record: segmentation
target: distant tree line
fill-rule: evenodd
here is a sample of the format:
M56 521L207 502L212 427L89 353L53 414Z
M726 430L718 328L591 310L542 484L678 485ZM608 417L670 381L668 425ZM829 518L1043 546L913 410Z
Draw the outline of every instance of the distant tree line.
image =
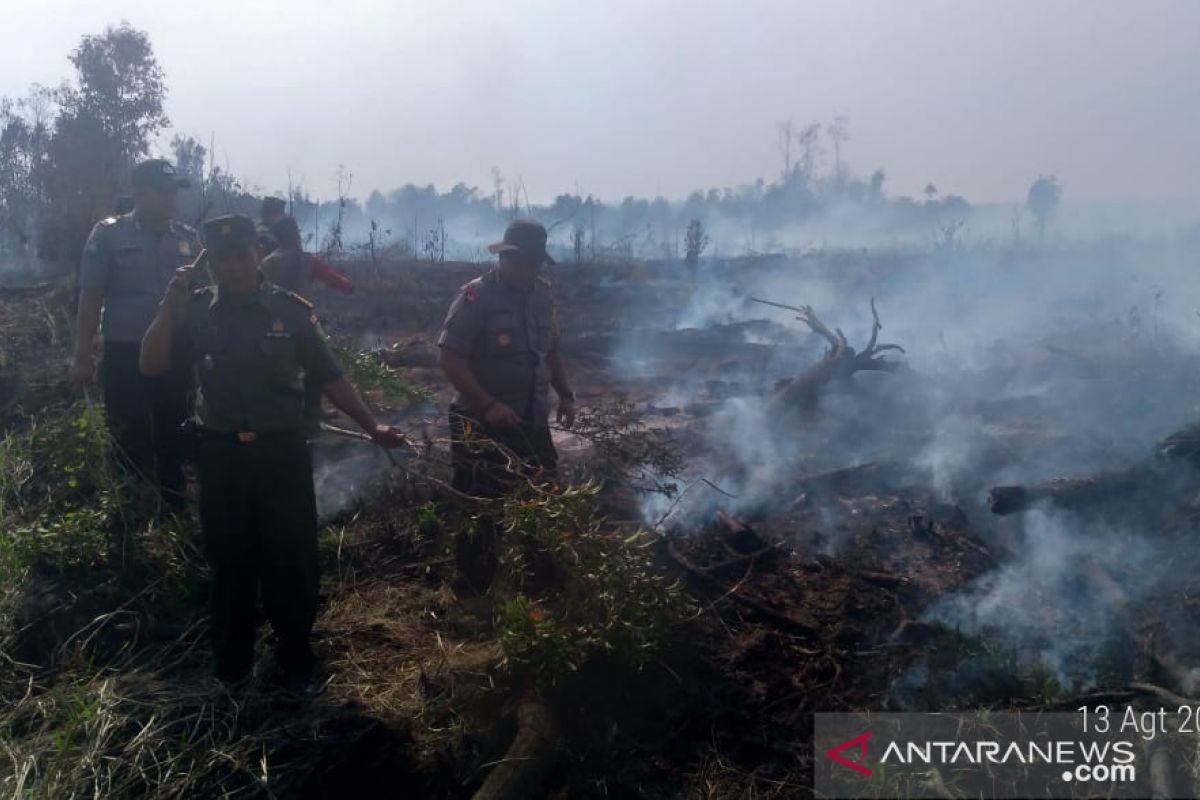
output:
M695 261L707 247L719 248L724 236L742 239L744 249L770 248L775 236L828 217L841 216L880 231L933 231L959 225L972 213L970 203L957 195L942 195L929 183L921 200L887 196L881 168L864 179L855 175L844 154L851 135L845 117L830 122L797 126L790 120L778 126L781 171L775 180L693 192L681 201L629 197L610 203L580 192L561 194L548 204L532 204L520 180L508 180L495 168L488 191L460 182L446 191L410 184L387 192L373 191L363 202L351 196L352 175L339 168L338 197L316 201L302 186L290 185L271 193L285 196L310 248L334 255L369 255L372 261L389 254L432 260L483 257L482 247L511 217L535 215L550 227L552 244L577 262L651 257ZM125 22L85 38L70 55L75 79L53 89L35 84L24 99L0 98L0 257L30 263L35 259L67 265L75 262L92 224L110 213L133 162L148 155L170 123L162 109L167 86L146 34ZM186 134L175 134L166 153L193 185L180 199L180 218L193 224L218 213L257 214L262 190L248 186L216 162L212 146ZM1026 204L1042 229L1057 201L1057 184L1042 178Z

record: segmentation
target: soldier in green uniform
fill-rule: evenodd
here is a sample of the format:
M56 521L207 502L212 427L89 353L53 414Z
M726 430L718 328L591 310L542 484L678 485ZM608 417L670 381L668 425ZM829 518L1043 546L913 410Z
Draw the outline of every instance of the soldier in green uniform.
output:
M159 486L165 512L177 511L184 506L183 445L179 428L187 413L188 373L176 369L154 378L143 377L138 370L138 344L154 316L159 300L178 266L192 262L200 247L194 230L174 219L177 190L188 186L188 181L177 176L170 162L156 159L140 162L130 174L135 206L131 212L102 220L93 228L81 260L75 351L70 373L71 382L80 389L91 383L95 372L93 342L102 321L102 353L100 373L108 423L122 464Z
M289 687L307 688L315 661L308 640L316 612L318 587L317 522L310 452L305 436L305 380L318 384L327 398L385 448L399 446L405 439L398 430L377 423L341 370L317 325L310 303L265 281L259 271L254 223L245 216L227 216L205 222L204 235L209 266L217 285L191 293L185 268L174 277L142 343L140 366L144 374L157 375L181 366L195 370L198 386L193 417L198 429L197 461L201 521L207 554L213 570L212 625L217 677L225 682L236 682L252 670L256 597L261 587L264 609L277 638L276 660Z
M533 220L516 220L507 227L502 241L488 248L499 256L499 266L462 287L451 304L439 338L441 367L457 391L450 412L454 488L473 496L498 497L511 490L521 475L547 477L555 470L558 458L548 425L551 408L549 390L552 385L558 397L557 420L569 428L575 423L575 401L559 351L559 328L549 282L538 276L544 263L554 263L546 251L547 231ZM490 586L497 564L498 532L494 523L485 517L474 532L461 532L456 545L458 566L466 591L483 592ZM494 443L515 455L519 463L511 466L507 456Z

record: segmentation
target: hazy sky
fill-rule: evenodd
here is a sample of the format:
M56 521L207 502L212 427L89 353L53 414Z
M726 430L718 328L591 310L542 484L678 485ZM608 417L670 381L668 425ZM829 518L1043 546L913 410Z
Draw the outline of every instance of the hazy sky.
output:
M791 115L798 123L847 116L852 134L845 155L860 174L882 165L890 192L916 194L927 182L977 201L1016 201L1038 173L1056 173L1073 201L1199 197L1200 166L1200 0L1158 1L945 0L718 2L698 0L302 0L165 2L161 0L0 0L5 42L0 61L0 94L21 95L32 81L54 84L71 72L66 56L82 36L124 19L148 32L169 80L168 111L176 129L215 142L219 156L237 175L262 188L286 187L288 170L316 195L329 195L339 163L353 173L352 195L411 182L447 187L460 180L488 189L494 164L509 178L520 176L534 201L576 188L612 200L630 194L680 196L697 187L735 185L778 174L775 124Z

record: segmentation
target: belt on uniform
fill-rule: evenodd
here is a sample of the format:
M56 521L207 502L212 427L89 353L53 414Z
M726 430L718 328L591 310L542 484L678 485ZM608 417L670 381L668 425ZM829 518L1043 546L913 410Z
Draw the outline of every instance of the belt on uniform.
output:
M201 428L197 431L201 441L222 441L246 444L284 440L301 436L301 430L289 430L262 432L246 431L226 432Z

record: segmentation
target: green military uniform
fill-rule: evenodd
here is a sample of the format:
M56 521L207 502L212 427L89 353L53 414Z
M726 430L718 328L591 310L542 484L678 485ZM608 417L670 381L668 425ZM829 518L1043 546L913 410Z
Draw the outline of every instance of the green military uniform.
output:
M199 383L194 412L199 437L197 458L201 522L213 575L213 635L218 677L231 681L249 672L253 657L255 606L260 585L265 612L280 642L276 657L284 670L300 673L313 665L308 639L316 613L318 588L317 523L310 451L304 434L307 418L305 380L324 386L342 375L306 300L263 281L257 292L247 297L223 296L217 287L198 291L177 316L176 344L182 347ZM205 224L205 239L210 251L223 235L253 245L254 227L247 217L226 217Z
M160 231L144 225L136 212L103 219L92 230L82 256L78 283L81 290L99 293L103 298L101 330L103 345L100 373L108 423L122 463L136 473L156 480L167 508L179 508L184 504L183 449L179 428L187 415L187 374L177 369L155 378L143 377L138 370L138 356L141 339L155 315L161 297L176 268L191 263L200 250L195 230L173 219Z

